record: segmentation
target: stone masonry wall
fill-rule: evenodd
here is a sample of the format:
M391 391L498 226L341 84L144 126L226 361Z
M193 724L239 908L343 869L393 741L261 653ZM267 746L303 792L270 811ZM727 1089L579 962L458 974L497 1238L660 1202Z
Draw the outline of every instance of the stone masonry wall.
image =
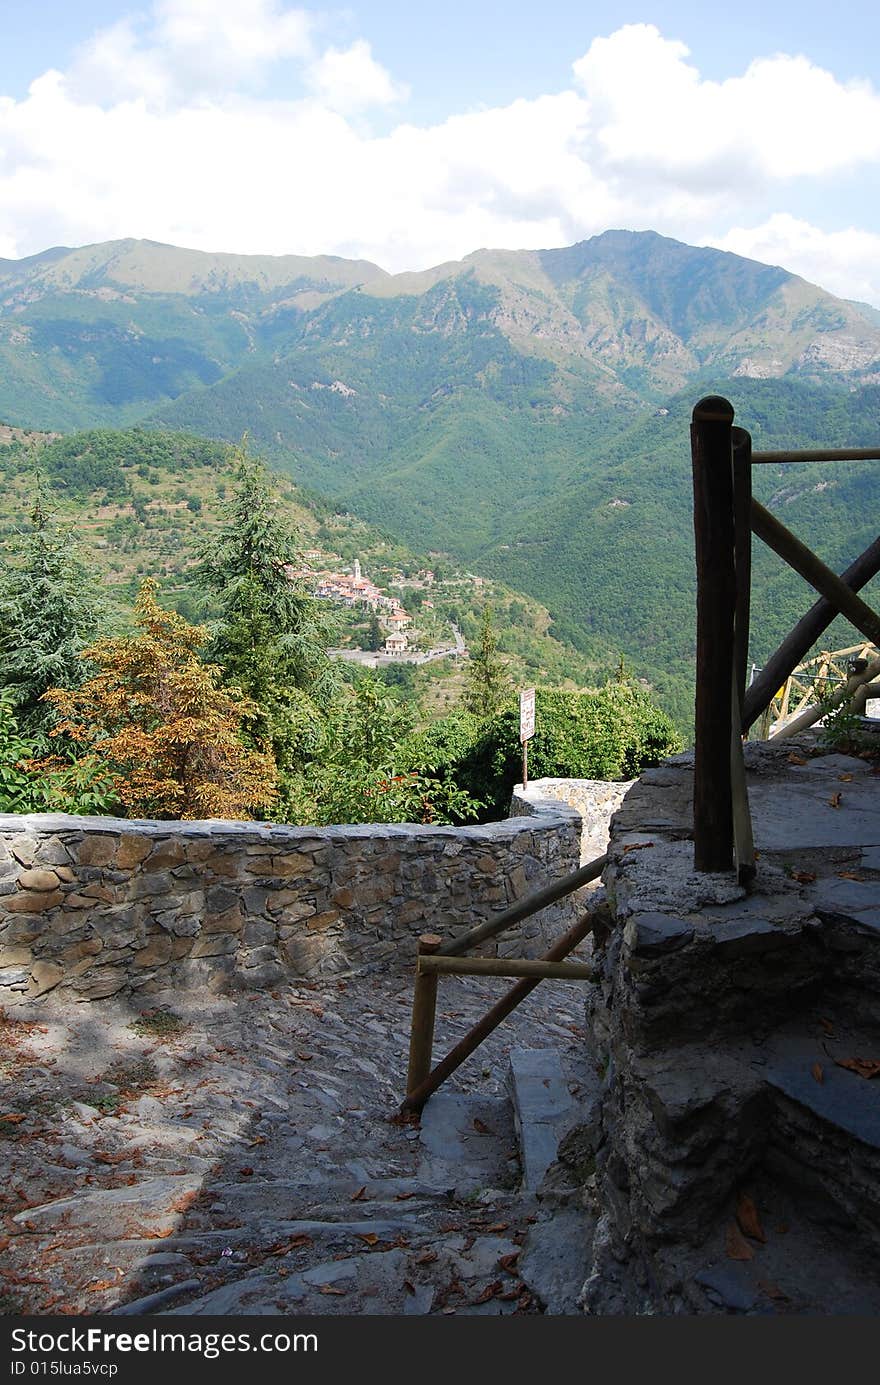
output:
M608 848L610 821L635 781L601 781L555 778L545 778L531 782L525 791L520 784L515 787L510 812L517 814L529 814L535 811L551 811L556 803L565 803L579 814L582 822L581 841L581 863L586 863L604 854Z
M152 822L42 815L19 817L0 815L0 998L33 997L57 987L80 1001L133 992L146 996L171 986L268 987L287 977L369 970L414 955L420 932L458 933L579 865L580 815L561 802L529 808L530 815L478 827L342 826L321 829L232 822ZM569 900L542 912L505 936L502 950L532 956L573 921L574 904Z

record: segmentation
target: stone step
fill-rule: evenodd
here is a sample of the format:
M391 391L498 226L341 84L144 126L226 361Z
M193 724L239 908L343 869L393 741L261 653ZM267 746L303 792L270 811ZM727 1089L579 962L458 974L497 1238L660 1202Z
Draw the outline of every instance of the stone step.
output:
M529 1192L538 1191L550 1167L555 1164L562 1139L575 1127L587 1123L591 1117L598 1091L598 1079L579 1073L578 1083L573 1082L565 1070L559 1053L554 1049L512 1049L508 1082L511 1093L522 1168L522 1189Z
M591 1268L593 1239L596 1225L596 1218L579 1207L555 1208L550 1216L530 1228L519 1263L519 1272L524 1283L542 1304L547 1315L572 1315L581 1312L579 1297Z
M768 1165L780 1176L798 1186L820 1220L837 1225L843 1234L856 1234L880 1250L880 1084L839 1064L859 1059L880 1063L880 1035L835 1024L830 1035L794 1026L778 1031L767 1046L763 1076L775 1099L767 1157Z
M420 1142L423 1153L418 1173L420 1179L436 1188L453 1190L456 1196L496 1190L512 1190L518 1186L520 1170L512 1105L507 1097L492 1097L447 1090L437 1092L427 1103L421 1115Z

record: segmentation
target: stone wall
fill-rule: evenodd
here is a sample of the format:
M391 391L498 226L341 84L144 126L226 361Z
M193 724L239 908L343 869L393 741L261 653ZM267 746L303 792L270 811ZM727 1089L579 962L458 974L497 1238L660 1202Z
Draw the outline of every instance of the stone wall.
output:
M287 977L363 971L414 955L419 933L458 933L577 866L581 847L579 814L560 802L529 807L529 815L479 827L343 826L318 829L231 822L147 822L66 816L0 816L0 998L31 998L56 987L81 1000L131 992L148 995L171 986L268 987ZM504 938L503 951L532 956L573 921L574 903L570 899L524 922Z
M592 1314L743 1312L876 1312L880 1291L880 1086L867 1080L880 1035L880 809L873 765L862 758L833 754L810 735L781 743L751 743L744 748L757 858L757 874L748 892L731 872L703 873L693 871L693 756L681 755L642 775L613 819L605 881L611 922L597 934L593 957L598 984L588 991L588 1045L602 1086L592 1118L579 1133L579 1149L590 1151L589 1191L599 1214L591 1274L581 1301Z
M604 854L608 846L611 817L618 809L635 781L600 781L558 778L545 778L531 782L525 791L520 784L515 786L511 807L511 813L525 815L535 811L546 812L560 802L565 803L579 814L581 819L581 863L586 863Z

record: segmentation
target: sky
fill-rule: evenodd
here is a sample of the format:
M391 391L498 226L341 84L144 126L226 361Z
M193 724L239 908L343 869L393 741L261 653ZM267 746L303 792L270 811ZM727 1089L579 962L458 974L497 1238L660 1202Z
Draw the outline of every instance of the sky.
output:
M698 245L712 245L787 268L842 296L880 305L880 5L862 0L740 0L725 11L686 0L615 4L568 0L445 0L442 6L401 0L370 0L338 8L306 8L272 0L0 0L0 257L19 258L53 247L136 236L211 251L340 255L371 260L391 271L425 268L485 247L538 248L568 245L611 228L649 229Z

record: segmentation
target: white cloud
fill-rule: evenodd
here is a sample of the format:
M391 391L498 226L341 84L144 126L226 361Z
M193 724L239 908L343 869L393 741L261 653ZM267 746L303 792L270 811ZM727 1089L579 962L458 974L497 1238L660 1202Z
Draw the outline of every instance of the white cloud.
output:
M802 177L817 177L880 159L880 96L866 83L842 83L801 56L778 55L753 61L743 75L720 82L704 80L688 61L689 51L682 42L664 39L654 25L627 25L608 37L594 40L585 56L574 64L574 72L590 102L597 160L611 173L702 190L725 187L731 195L748 190L741 184Z
M352 113L371 106L385 106L407 98L408 90L403 84L395 83L386 69L373 58L370 44L360 38L344 51L331 47L309 66L306 76L307 83L318 99L334 110L346 113Z
M97 33L80 48L68 77L72 100L95 100L103 104L141 98L152 105L185 104L206 95L218 96L241 84L257 84L271 66L284 61L313 59L313 17L303 9L284 9L278 0L156 0L148 17L126 18Z
M735 227L713 243L719 248L773 264L779 264L840 296L880 305L880 235L851 227L829 233L785 213L777 213L760 225L752 228Z
M754 61L743 74L718 83L701 77L684 44L647 25L630 25L594 42L575 64L572 89L459 115L427 128L403 122L381 135L369 129L369 113L406 99L406 90L374 54L366 38L334 46L327 17L273 0L156 0L152 11L95 34L67 73L43 73L23 100L0 99L0 245L12 253L133 235L203 248L272 253L331 253L372 258L390 269L421 268L486 245L517 247L567 244L612 226L646 228L775 260L847 295L879 301L875 235L854 229L822 232L790 215L766 219L796 185L862 167L870 177L880 159L880 96L865 83L843 83L800 56L778 55ZM272 71L286 99L264 95L261 83Z

